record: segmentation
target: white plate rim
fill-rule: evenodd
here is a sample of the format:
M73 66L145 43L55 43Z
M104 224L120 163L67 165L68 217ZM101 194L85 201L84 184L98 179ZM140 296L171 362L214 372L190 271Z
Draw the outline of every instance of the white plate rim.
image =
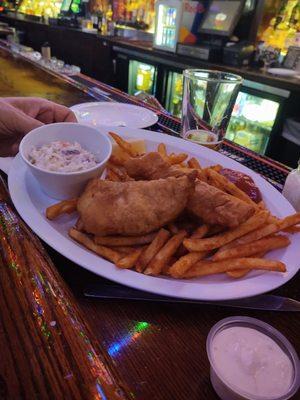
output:
M137 112L141 110L145 113L147 113L149 118L149 122L144 122L141 120L136 120L133 125L128 125L125 127L129 128L131 127L141 129L149 127L157 123L158 122L158 118L157 114L153 111L141 106L133 104L121 103L115 101L111 102L100 101L98 102L91 102L81 103L71 106L70 109L74 112L77 119L78 119L77 111L80 111L80 109L87 106L94 107L100 106L111 107L113 108L116 107L135 109ZM97 125L97 127L104 126L110 126L103 123ZM86 123L83 121L79 121L77 122Z
M284 274L274 273L264 273L249 279L229 280L225 284L215 283L207 285L204 280L179 280L149 276L128 270L120 270L111 263L85 249L53 228L34 206L26 189L26 176L27 170L19 155L14 159L9 172L8 183L12 200L18 212L31 229L43 240L62 255L84 268L103 277L136 289L167 296L195 300L207 300L211 301L230 300L254 296L277 288L288 282L300 269L295 265ZM253 171L233 160L219 153L194 143L156 132L130 128L130 135L126 133L128 128L114 128L117 133L123 136L149 140L151 134L151 141L157 143L163 142L167 145L178 147L181 151L201 153L206 156L227 167L235 168L248 174L254 178L257 185L266 192L276 197L276 205L282 210L281 217L290 214L295 211L285 198L271 185ZM300 233L292 237L293 241L300 240ZM101 130L107 132L113 129L106 127Z

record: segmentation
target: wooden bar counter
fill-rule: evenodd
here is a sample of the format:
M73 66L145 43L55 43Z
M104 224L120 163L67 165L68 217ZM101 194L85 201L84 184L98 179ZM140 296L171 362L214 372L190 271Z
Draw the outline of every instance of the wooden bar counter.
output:
M13 207L2 180L0 186L0 344L1 352L0 375L0 398L12 400L25 399L79 399L208 400L217 398L210 383L208 363L205 346L207 334L213 325L222 318L235 315L246 315L258 318L272 325L283 333L300 353L300 321L298 313L254 311L206 305L176 304L125 300L103 300L84 297L84 289L91 284L104 285L114 285L74 264L41 242L24 224ZM41 96L67 105L100 99L99 91L93 90L97 85L108 92L111 99L131 101L127 95L81 76L75 80L49 73L2 48L0 52L0 96ZM254 166L260 163L273 171L273 180L281 185L288 170L283 166L245 153ZM274 293L300 300L299 275ZM168 123L178 123L159 113L160 125L154 127L169 132ZM242 151L228 143L226 149L228 155ZM300 398L295 394L294 400Z

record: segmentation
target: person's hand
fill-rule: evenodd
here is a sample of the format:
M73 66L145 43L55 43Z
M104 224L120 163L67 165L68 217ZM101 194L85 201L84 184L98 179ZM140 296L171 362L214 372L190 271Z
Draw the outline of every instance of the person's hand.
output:
M56 122L76 122L76 118L72 111L68 109L68 108L45 99L37 98L21 98L6 98L0 99L0 156L8 156L15 155L18 151L20 141L25 134L34 129L45 124Z

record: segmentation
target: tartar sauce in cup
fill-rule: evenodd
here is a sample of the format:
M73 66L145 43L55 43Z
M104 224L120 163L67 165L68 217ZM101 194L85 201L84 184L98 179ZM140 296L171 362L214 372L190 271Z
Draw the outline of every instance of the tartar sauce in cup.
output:
M294 348L282 334L269 325L257 319L245 317L234 317L222 320L213 327L207 339L207 350L211 368L211 382L218 395L224 400L246 399L257 400L287 400L296 393L300 386L299 360Z
M215 133L208 131L207 131L200 129L193 129L195 130L190 130L185 133L184 138L193 142L210 148L213 149L217 148L222 142Z

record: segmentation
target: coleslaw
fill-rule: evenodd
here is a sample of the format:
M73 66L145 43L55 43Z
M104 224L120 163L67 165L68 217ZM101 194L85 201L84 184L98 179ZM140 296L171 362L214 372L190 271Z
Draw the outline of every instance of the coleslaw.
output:
M57 172L76 172L92 168L97 165L97 161L95 155L81 147L81 146L78 142L72 143L65 141L53 141L53 142L39 146L33 147L28 157L29 161L34 165L45 170Z

